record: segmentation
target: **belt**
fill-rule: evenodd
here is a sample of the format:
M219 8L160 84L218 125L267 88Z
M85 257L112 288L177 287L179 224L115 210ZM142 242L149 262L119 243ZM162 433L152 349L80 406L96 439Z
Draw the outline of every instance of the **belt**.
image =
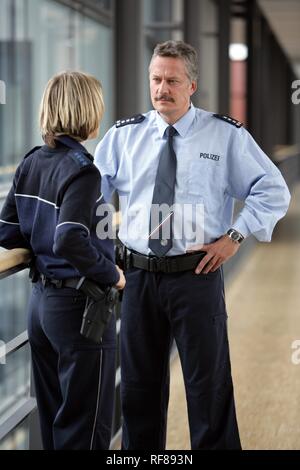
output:
M207 253L203 251L200 251L181 255L161 257L151 256L147 256L134 251L132 251L125 247L125 270L133 267L156 273L158 272L169 273L173 273L191 270L194 270L201 260Z
M59 289L62 288L68 287L69 288L79 289L81 285L84 278L71 278L60 280L49 278L44 275L45 274L40 274L37 280L41 281L44 287L51 285Z

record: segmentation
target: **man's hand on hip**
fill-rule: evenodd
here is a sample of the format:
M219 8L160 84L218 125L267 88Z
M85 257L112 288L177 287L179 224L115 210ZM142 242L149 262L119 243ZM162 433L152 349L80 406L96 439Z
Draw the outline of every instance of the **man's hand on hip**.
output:
M195 269L195 273L198 274L202 273L205 274L216 271L221 265L234 255L235 255L239 248L240 244L230 239L228 235L225 235L215 242L210 244L202 245L200 249L207 253ZM194 250L192 248L189 252ZM199 250L199 247L196 249Z

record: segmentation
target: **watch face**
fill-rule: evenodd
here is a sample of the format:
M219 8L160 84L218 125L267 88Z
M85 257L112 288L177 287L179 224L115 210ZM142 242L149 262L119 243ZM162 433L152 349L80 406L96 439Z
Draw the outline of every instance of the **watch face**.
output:
M233 229L230 229L227 233L228 236L235 242L241 243L243 241L244 237L237 231Z

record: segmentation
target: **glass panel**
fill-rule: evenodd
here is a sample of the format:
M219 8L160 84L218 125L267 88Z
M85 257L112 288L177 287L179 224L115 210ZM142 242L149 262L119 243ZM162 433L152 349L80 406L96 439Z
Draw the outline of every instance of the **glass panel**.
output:
M151 108L152 110L152 105L150 97L149 82L149 66L153 51L153 48L146 44L145 45L143 57L144 64L143 71L144 77L142 85L143 87L143 101L142 105L141 112L148 112Z
M144 11L146 23L150 23L160 21L171 21L172 17L172 0L163 0L165 1L155 0L150 1L148 0L144 0Z
M0 79L6 84L6 104L0 105L0 185L2 190L4 182L11 181L14 171L12 164L16 164L31 147L42 143L38 127L38 112L41 96L46 83L52 75L66 69L77 69L96 75L103 85L106 105L106 113L102 128L102 135L114 121L113 111L114 107L113 96L113 44L112 29L84 16L84 15L53 0L1 0L0 31ZM111 9L111 1L99 0L98 4ZM90 151L94 151L96 140L88 146Z
M202 0L201 5L201 19L199 29L201 40L199 58L199 69L201 86L199 86L199 90L200 106L208 110L218 110L218 92L217 94L219 77L218 70L218 56L217 15L217 8L214 1L210 0Z
M166 41L170 39L180 40L183 39L183 33L179 26L178 29L168 28L164 26L165 24L170 25L180 25L183 19L183 0L165 0L162 2L159 0L154 0L150 2L146 0L143 0L143 9L144 25L150 29L151 37L154 43ZM151 26L162 23L162 27L158 28L156 27L151 30Z
M91 3L94 3L98 6L108 11L112 9L112 0L95 0Z
M0 313L1 317L0 328L0 340L6 342L10 341L16 336L26 330L27 324L27 306L31 288L28 276L28 269L25 270L3 279L0 282L0 292L1 304Z
M6 359L5 363L0 362L0 394L1 398L0 405L0 422L4 420L4 417L9 416L25 397L29 397L30 387L30 355L29 346L28 344L19 350L9 355Z
M0 442L0 450L29 450L29 420L27 419L23 422L17 427L5 438Z
M113 124L114 118L114 72L112 44L113 42L113 33L112 29L100 25L88 18L76 15L74 26L75 27L74 38L75 63L78 64L76 68L92 74L96 76L101 81L103 89L105 104L105 112L103 120L101 124L100 133L100 137L103 136L108 129ZM94 151L96 142L86 142L86 147L92 152Z

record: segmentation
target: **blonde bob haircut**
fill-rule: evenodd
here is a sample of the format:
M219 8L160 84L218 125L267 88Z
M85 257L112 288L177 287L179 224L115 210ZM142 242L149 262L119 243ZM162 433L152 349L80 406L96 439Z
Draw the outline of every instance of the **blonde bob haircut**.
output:
M101 83L94 77L85 73L84 72L63 72L51 78L48 82L41 101L39 117L39 123L43 139L48 146L55 147L55 137L62 135L68 135L79 141L84 141L92 134L98 130L104 111L104 103Z

